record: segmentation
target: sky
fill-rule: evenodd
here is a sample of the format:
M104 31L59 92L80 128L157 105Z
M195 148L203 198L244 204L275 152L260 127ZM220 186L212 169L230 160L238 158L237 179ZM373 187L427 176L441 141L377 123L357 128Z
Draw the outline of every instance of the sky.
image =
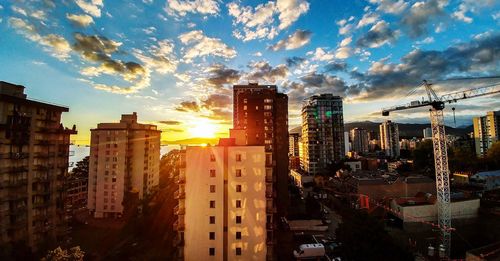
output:
M140 122L155 124L163 131L161 140L176 140L194 137L225 136L232 125L232 84L241 83L276 84L281 92L288 94L290 128L300 124L300 108L304 99L314 94L331 93L344 97L344 120L348 122L365 120L382 121L381 108L421 99L425 94L419 86L423 79L429 80L439 94L500 82L500 79L464 80L446 80L455 78L496 76L500 74L500 0L430 0L414 1L392 0L281 0L273 1L241 0L229 1L207 0L145 0L127 1L91 0L60 1L46 0L8 0L0 2L0 80L24 85L29 98L67 106L71 111L63 115L63 122L69 126L76 124L79 134L73 140L80 144L89 144L90 129L102 122L118 122L122 113L138 112ZM500 108L499 95L460 102L456 105L457 125L470 125L472 117ZM390 118L397 122L429 122L427 109L392 114ZM449 105L445 112L447 125L453 122Z

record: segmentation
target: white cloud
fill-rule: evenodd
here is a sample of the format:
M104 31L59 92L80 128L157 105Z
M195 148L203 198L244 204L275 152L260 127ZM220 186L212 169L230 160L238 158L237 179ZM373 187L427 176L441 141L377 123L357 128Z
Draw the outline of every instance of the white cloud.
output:
M469 16L467 16L467 13L481 14L481 10L487 7L493 6L495 4L499 2L495 0L463 0L461 4L457 7L459 8L453 12L452 17L458 20L462 21L466 23L471 23L473 22L473 18Z
M71 48L70 44L61 36L56 34L40 35L35 27L27 22L19 18L12 17L8 20L10 26L17 30L17 32L21 34L28 39L39 44L43 46L45 51L49 52L53 56L61 60L65 60L70 57Z
M142 30L144 33L149 35L150 34L154 34L152 33L156 32L157 29L155 27L151 26L150 27L144 28Z
M330 52L327 52L323 49L319 47L317 47L314 52L312 51L307 53L308 55L312 55L312 60L317 61L329 61L333 59L335 55Z
M344 47L348 45L352 42L352 36L350 37L348 37L342 40L340 44L341 47Z
M368 25L376 23L378 20L380 18L378 14L369 12L367 13L365 13L362 18L358 23L356 27L358 29Z
M349 58L351 54L351 50L353 50L349 47L340 47L336 50L335 54L335 58L340 59L345 59Z
M492 13L492 18L495 20L499 20L500 18L500 11L497 12L493 14Z
M16 6L12 6L11 9L16 13L20 14L24 16L27 16L27 12L22 8Z
M185 51L184 58L186 61L190 61L194 58L198 57L209 56L209 55L221 57L227 59L234 58L237 54L236 50L228 46L219 39L217 38L212 38L205 36L201 30L195 30L183 34L178 37L182 43L191 46Z
M303 0L279 0L276 2L270 1L266 3L260 4L255 7L247 6L241 6L239 2L232 2L227 5L229 15L233 17L233 26L242 25L242 28L236 28L233 32L233 36L244 41L248 41L256 39L264 39L262 38L273 39L282 30L286 29L297 20L303 14L309 10L309 3Z
M262 56L262 53L261 52L257 52L253 54L253 56L260 57Z
M187 15L187 13L197 13L207 15L216 15L220 11L219 4L217 0L168 0L165 7L165 11L170 15L175 16L180 16L182 17Z
M309 2L302 0L277 0L277 8L280 13L279 18L280 22L279 29L283 30L287 28L299 18L302 14L306 13L309 9Z
M161 74L173 73L176 69L178 63L173 53L174 47L174 43L170 40L167 39L163 40L157 41L157 45L151 46L148 50L148 54L140 50L136 49L133 50L133 55L143 63L145 67L153 71L153 70Z
M101 15L101 9L103 6L103 1L101 0L75 0L75 3L85 12L95 17L100 17Z
M284 49L287 50L296 49L301 47L309 43L310 41L311 36L311 32L309 31L297 30L291 35L290 35L286 38L279 41L275 44L269 47L270 50L276 51Z
M420 41L417 41L416 44L427 44L432 43L434 42L434 38L432 37L426 37L426 38Z
M353 28L354 28L354 25L350 23L345 19L343 19L336 22L336 23L339 27L339 34L341 35L345 35L351 33Z
M395 14L399 14L403 12L408 6L408 3L403 0L370 0L370 3L379 5L378 6L376 11L381 11L387 13Z
M91 16L84 14L80 15L72 14L67 14L66 16L68 20L72 22L74 24L82 27L86 27L93 23L94 23L93 19Z

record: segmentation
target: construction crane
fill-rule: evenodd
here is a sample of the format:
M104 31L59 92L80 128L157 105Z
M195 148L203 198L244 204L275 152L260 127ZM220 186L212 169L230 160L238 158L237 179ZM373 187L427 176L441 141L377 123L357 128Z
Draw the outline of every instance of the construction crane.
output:
M422 107L430 106L430 114L435 167L437 195L438 211L438 222L441 233L441 250L444 251L444 258L449 258L451 246L451 230L450 191L449 174L447 148L443 111L446 104L454 103L460 100L467 99L500 93L500 82L486 86L446 94L439 97L432 88L432 84L424 80L420 86L424 86L428 100L417 101L413 101L408 104L391 107L382 109L382 116L389 116L390 112L417 108ZM500 77L486 77L489 78L500 78Z

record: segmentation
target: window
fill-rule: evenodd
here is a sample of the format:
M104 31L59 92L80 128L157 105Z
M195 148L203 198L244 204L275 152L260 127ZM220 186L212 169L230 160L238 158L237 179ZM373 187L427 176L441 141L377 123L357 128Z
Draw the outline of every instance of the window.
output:
M211 240L215 240L215 232L209 232L209 239Z
M236 247L236 255L240 256L242 253L242 249L238 247L237 249Z
M257 112L259 110L259 106L256 106L255 109Z
M243 107L243 110L247 110L247 106L245 104Z
M241 192L242 188L242 186L240 185L236 185L236 192Z
M211 162L215 162L216 158L215 160L215 155L214 154L210 154L210 160Z
M245 98L244 101L245 105L248 101L248 99Z
M264 103L272 103L272 99L264 99Z
M209 223L211 224L215 224L215 216L210 216L209 219Z
M112 182L116 182L116 177L113 177L112 180Z
M215 193L215 185L210 185L210 193Z
M216 172L215 169L210 169L210 177L215 177L216 176Z
M215 201L211 200L213 201L210 201L210 208L215 208Z
M236 208L241 208L241 200L236 200Z
M236 154L236 160L237 162L241 162L241 154Z
M215 248L209 248L209 255L211 256L215 256Z
M236 169L235 176L237 177L241 177L242 176L241 169Z
M236 239L241 239L242 237L242 236L241 232L236 232Z
M241 216L236 216L236 224L241 224L241 220L242 220Z
M270 105L264 105L264 110L271 110L272 108L272 106Z

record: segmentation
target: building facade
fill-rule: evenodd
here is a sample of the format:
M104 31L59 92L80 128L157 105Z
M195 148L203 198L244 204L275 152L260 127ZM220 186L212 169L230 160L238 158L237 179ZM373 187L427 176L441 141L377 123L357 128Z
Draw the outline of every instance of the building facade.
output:
M174 224L174 229L177 233L176 241L179 252L178 258L188 261L196 260L264 260L272 258L273 231L273 216L276 211L274 196L272 168L266 168L272 163L267 161L264 146L248 146L238 143L238 139L221 139L218 146L198 147L188 147L181 151L179 166L180 170L178 181L180 187L173 196L180 201L174 210L177 218Z
M0 82L0 245L24 241L34 251L47 242L56 242L63 239L67 233L64 208L64 200L65 196L63 182L68 173L70 135L76 134L75 126L71 129L64 128L61 122L61 116L63 112L68 112L69 108L27 99L23 86Z
M304 148L304 153L301 157L301 167L311 175L321 174L325 172L328 165L332 163L337 162L345 158L345 142L344 135L343 112L342 98L331 94L323 94L310 97L304 104L302 108L302 140Z
M160 139L161 133L155 125L137 123L137 113L132 114L123 114L119 123L99 123L97 128L91 130L91 145L89 165L89 178L87 207L95 218L112 217L119 217L123 214L126 196L137 196L139 200L154 192L159 184Z
M289 203L288 184L289 160L288 156L289 148L288 117L288 95L279 93L275 85L259 85L255 83L251 83L247 85L237 85L233 86L233 128L246 131L244 144L251 146L265 146L266 156L272 160L272 168L274 179L274 187L277 192L276 204L278 207L278 216L285 216Z
M367 130L366 130L362 128L355 128L350 131L351 142L352 146L352 151L362 155L368 153L369 151L369 143L368 134Z
M385 153L387 157L396 158L400 156L400 152L399 133L397 124L389 120L384 122L380 126L380 142L381 148Z
M476 155L481 156L485 156L488 150L494 142L499 141L500 131L500 111L489 111L486 116L478 117L473 117L474 135L474 139Z

